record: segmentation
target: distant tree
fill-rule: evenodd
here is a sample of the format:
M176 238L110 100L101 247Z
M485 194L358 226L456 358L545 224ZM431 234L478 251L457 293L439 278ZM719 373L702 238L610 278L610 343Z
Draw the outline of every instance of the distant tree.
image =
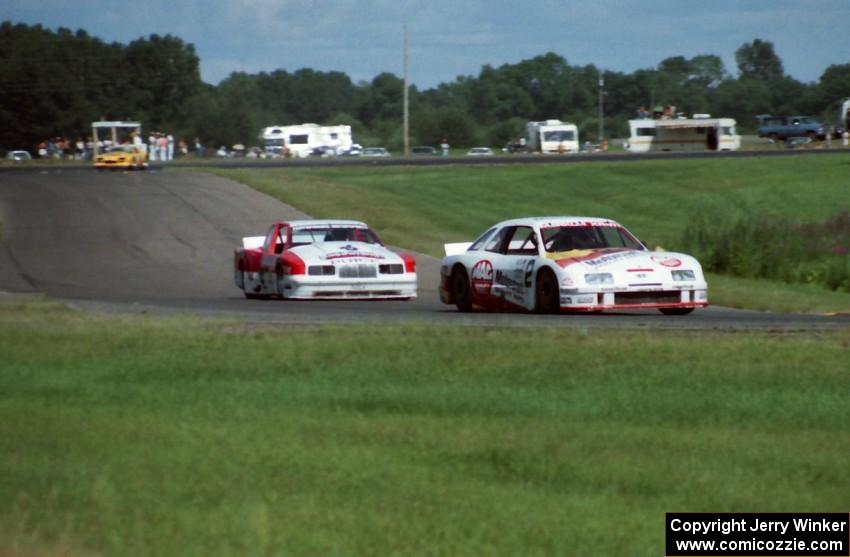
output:
M361 97L357 112L358 118L368 125L375 121L393 120L401 122L403 109L403 80L392 74L385 72L375 77L366 89Z
M821 104L825 106L833 106L837 107L840 101L845 98L850 97L850 64L830 65L820 77L819 84L817 88L818 99Z
M766 82L778 81L785 76L782 62L775 52L772 42L756 39L751 43L745 43L734 53L741 79L751 79Z
M445 137L451 146L467 147L478 143L477 126L474 120L469 114L449 108L439 108L435 109L428 107L419 111L412 117L411 126L411 135L416 143L434 146L439 145Z
M715 55L700 55L692 57L689 63L689 74L688 81L693 84L709 88L715 88L728 76L726 72L724 63L720 57Z
M753 130L756 125L755 115L772 112L771 93L771 87L766 83L750 79L726 80L718 86L711 100L710 112L715 115L734 118L743 130Z
M198 58L192 45L185 44L181 39L168 35L162 37L155 34L149 37L136 40L128 45L125 52L126 64L118 76L128 84L125 100L137 113L133 118L142 119L151 128L168 131L183 124L186 118L186 104L199 90L201 83Z

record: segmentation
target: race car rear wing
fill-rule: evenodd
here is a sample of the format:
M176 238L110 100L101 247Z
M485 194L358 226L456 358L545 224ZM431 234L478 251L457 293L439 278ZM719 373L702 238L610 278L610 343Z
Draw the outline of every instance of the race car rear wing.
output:
M253 237L242 237L243 249L255 249L264 246L265 236L255 236Z
M463 253L472 245L472 242L461 242L459 243L452 243L444 244L445 256L457 255Z

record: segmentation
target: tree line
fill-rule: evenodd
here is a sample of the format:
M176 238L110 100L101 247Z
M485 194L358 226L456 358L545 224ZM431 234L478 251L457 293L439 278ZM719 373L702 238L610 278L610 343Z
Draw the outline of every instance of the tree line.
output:
M403 79L391 73L383 73L366 82L355 83L343 72L302 69L292 72L281 70L251 74L236 71L216 86L202 82L195 47L174 36L149 35L126 44L105 42L81 30L50 29L5 21L0 26L0 150L30 148L49 137L88 137L92 120L132 120L142 122L145 131L163 131L193 143L196 137L209 146L241 144L256 145L261 127L309 122L352 125L355 141L365 145L381 145L398 149L402 142ZM850 96L850 63L829 66L815 83L803 83L786 74L771 42L755 39L736 50L736 75L732 74L717 55L676 56L663 59L654 67L626 73L603 70L593 65L571 66L563 56L550 52L514 64L484 65L477 76L462 76L431 89L409 88L411 141L415 144L436 145L445 137L453 146L489 145L498 147L521 135L526 121L557 118L578 124L582 138L596 139L600 127L598 105L601 77L604 112L602 127L607 138L627 136L627 122L640 106L672 105L685 114L702 113L735 118L743 132L754 130L756 113L816 115L826 123L835 123L841 98Z

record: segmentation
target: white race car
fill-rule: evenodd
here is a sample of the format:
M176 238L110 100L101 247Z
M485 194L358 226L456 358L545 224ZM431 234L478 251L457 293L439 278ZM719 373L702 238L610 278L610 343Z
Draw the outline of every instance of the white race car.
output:
M365 223L347 220L301 220L273 223L266 236L243 237L243 247L236 250L234 256L234 278L236 284L248 298L262 298L274 296L298 299L413 299L417 296L416 262L412 255L395 253L384 246L378 237Z
M547 313L563 311L598 311L654 308L671 315L682 315L708 305L707 286L700 264L691 256L678 253L651 251L631 233L616 222L608 219L564 216L524 218L506 221L493 226L472 243L445 244L446 253L441 266L440 296L443 303L456 305L461 312L476 309L502 310L517 309Z

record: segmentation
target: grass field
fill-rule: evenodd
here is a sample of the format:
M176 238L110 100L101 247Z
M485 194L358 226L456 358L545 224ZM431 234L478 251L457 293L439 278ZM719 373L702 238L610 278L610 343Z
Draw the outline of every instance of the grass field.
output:
M0 307L0 555L376 555L663 555L663 519L666 511L847 511L850 404L850 333L791 335L705 333L701 335L604 330L340 327L274 328L219 321L77 314L56 303L3 296Z
M701 159L580 164L366 168L356 167L321 169L212 169L216 173L249 185L317 217L345 217L365 220L378 230L386 242L440 257L444 242L470 240L495 222L517 216L571 214L609 217L618 220L653 247L679 250L687 224L696 217L708 219L722 226L744 217L768 216L806 222L826 220L842 209L850 208L850 192L847 181L850 164L850 152L845 155L740 159ZM711 299L729 306L782 311L850 311L850 295L817 288L725 278L711 283Z

